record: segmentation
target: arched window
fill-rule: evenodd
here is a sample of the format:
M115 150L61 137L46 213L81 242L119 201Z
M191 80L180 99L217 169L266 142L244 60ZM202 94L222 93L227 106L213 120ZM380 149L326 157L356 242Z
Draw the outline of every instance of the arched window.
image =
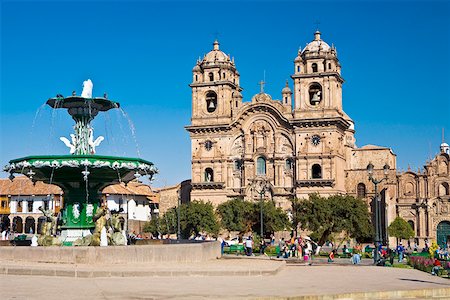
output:
M293 162L291 158L287 158L285 163L286 171L291 172L293 169Z
M257 170L256 174L259 175L266 175L266 159L263 157L258 157L257 162Z
M227 73L223 72L223 76L222 76L224 80L226 78L226 74Z
M414 193L414 184L411 182L407 182L405 185L405 195L413 195Z
M211 91L209 91L206 95L206 99L207 111L210 113L214 112L216 110L217 106L217 95L215 92Z
M23 233L30 234L34 234L35 232L35 221L33 217L27 217L25 221L25 232Z
M209 79L211 82L214 81L214 75L211 71L209 74Z
M205 182L212 182L214 181L214 177L213 170L210 168L206 168L205 171Z
M441 196L445 196L450 195L449 190L449 184L446 182L444 182L440 184L439 187L438 195Z
M357 197L360 198L365 198L366 196L366 187L364 183L359 183L357 186Z
M320 84L316 83L315 83L311 85L309 89L310 103L312 105L317 105L321 102L322 98L322 88Z
M328 69L331 70L331 63L328 63Z
M300 72L301 68L300 70L300 66L297 66L297 72Z
M316 63L313 63L312 66L312 72L314 73L318 72L318 67Z
M410 225L413 230L415 230L414 227L414 222L415 221L409 220L407 221L409 225Z
M234 169L235 171L239 171L241 169L242 165L242 161L239 159L235 159L234 162Z
M314 164L312 167L312 178L314 179L318 179L322 178L322 169L320 165L318 164Z
M195 81L198 81L198 75L195 75Z

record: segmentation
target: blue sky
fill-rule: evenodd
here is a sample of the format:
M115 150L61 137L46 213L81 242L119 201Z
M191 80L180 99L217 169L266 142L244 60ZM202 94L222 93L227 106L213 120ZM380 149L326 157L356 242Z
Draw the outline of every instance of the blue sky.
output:
M450 1L353 1L314 2L296 1L164 1L1 1L1 24L0 165L4 165L11 159L36 154L67 154L68 150L58 137L70 135L73 122L65 111L54 111L42 104L57 94L70 95L73 89L81 94L83 80L90 78L94 84L94 95L101 96L107 91L109 98L120 102L127 117L115 110L101 116L94 121L95 134L107 137L97 150L97 154L135 156L154 162L160 171L154 186L173 184L190 177L190 140L184 127L190 123L191 99L190 83L196 59L211 50L214 37L219 38L221 50L234 56L241 78L245 102L260 90L258 84L265 72L267 85L264 90L278 100L285 82L293 72L293 61L299 48L312 40L317 20L325 42L336 45L345 81L343 95L344 110L355 122L357 145L374 144L391 147L397 155L397 169L421 167L429 157L438 153L442 127L446 130L447 143L450 139ZM130 122L135 126L135 135L130 128Z

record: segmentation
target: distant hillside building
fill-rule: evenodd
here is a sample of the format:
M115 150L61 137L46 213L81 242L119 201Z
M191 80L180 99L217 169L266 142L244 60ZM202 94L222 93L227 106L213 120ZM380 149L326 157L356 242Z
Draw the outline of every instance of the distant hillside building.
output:
M268 192L264 195L266 199L271 199L279 206L289 210L291 198L306 198L311 192L323 195L348 194L364 198L370 205L374 196L374 185L368 180L367 167L370 162L374 165L374 178L384 178L383 167L389 165L388 180L379 185L381 191L383 235L386 240L386 227L398 215L405 217L414 227L417 237L422 243L427 239L436 238L438 228L450 228L450 214L445 210L449 181L448 153L443 152L420 174L411 173L397 174L396 165L396 156L390 148L369 145L360 148L356 147L354 121L343 111L341 66L335 48L322 40L321 34L318 30L314 35L314 39L298 52L294 60L291 89L288 81L280 92L280 100L275 100L264 91L264 83L261 83L261 92L253 96L250 102L243 102L240 83L240 76L233 58L220 50L218 41L214 42L213 49L197 62L192 71L192 113L191 124L185 128L190 132L192 152L192 199L209 201L217 205L231 198L258 199L254 186L255 179L262 178L268 182ZM405 188L412 193L405 196Z

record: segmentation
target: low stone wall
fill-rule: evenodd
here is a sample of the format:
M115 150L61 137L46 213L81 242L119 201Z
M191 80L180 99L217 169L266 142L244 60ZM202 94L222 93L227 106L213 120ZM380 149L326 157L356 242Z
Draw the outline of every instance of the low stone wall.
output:
M191 263L212 260L221 257L221 247L220 242L215 241L201 243L185 244L140 245L132 246L85 247L0 247L0 261L15 261L57 263L76 264L115 264L138 263L168 262Z

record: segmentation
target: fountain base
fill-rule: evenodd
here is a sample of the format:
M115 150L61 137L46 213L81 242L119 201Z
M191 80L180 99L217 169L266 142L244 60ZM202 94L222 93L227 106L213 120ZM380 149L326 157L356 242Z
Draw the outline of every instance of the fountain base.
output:
M59 238L63 245L72 245L73 242L78 239L92 234L91 230L87 229L63 229Z

